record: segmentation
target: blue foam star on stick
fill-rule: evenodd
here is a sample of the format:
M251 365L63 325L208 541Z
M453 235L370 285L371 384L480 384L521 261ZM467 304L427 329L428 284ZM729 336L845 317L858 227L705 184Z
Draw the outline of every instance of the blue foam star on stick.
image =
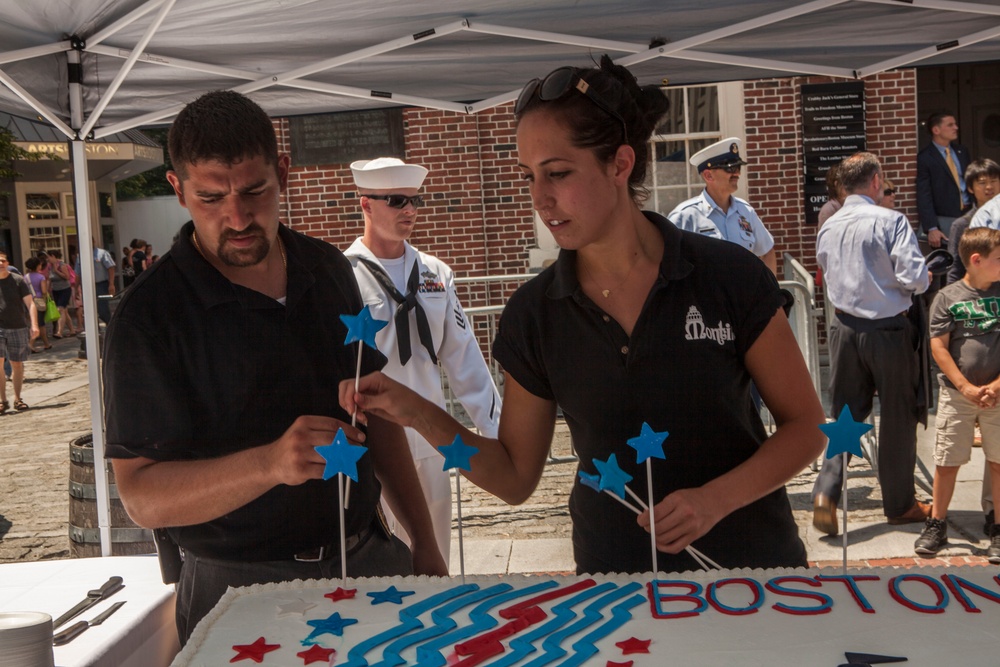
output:
M358 623L357 619L347 618L342 618L338 611L325 619L319 619L306 621L308 625L315 628L303 642L303 644L312 643L313 640L323 634L331 634L337 636L343 636L343 631L346 626Z
M593 459L593 463L597 468L600 474L599 489L601 491L609 490L623 499L625 498L625 485L634 478L619 467L617 462L616 455L611 453L607 461L602 461L598 459Z
M595 474L591 474L581 470L578 475L582 484L600 493L600 475Z
M373 319L368 305L365 305L357 316L341 314L340 318L347 327L348 331L344 344L348 345L357 341L362 341L372 349L376 349L375 334L388 325L388 321Z
M358 477L356 462L368 451L366 447L358 445L350 445L342 429L338 429L336 436L330 444L315 447L316 451L326 460L326 464L323 475L323 480L329 480L339 473L343 473L357 483Z
M819 425L820 430L829 438L826 454L828 459L845 452L859 456L863 456L860 440L862 436L874 427L870 424L855 421L849 407L845 405L836 422Z
M471 471L471 457L477 453L480 449L465 444L460 435L457 434L451 444L437 447L438 451L444 456L443 470L447 471L451 469L458 468L462 470Z
M654 432L647 422L643 422L640 435L636 437L631 438L626 442L629 446L636 450L637 458L637 463L642 463L650 458L654 458L665 459L663 448L663 442L669 435L668 431L658 432Z

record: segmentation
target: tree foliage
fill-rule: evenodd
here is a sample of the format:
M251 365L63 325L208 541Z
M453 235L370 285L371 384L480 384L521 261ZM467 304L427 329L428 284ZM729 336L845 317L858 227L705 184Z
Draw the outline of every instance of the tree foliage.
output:
M170 195L175 193L166 178L166 172L172 168L165 146L168 132L168 128L153 128L151 129L142 129L143 133L164 147L164 164L151 170L141 173L120 181L116 185L117 199L121 201L133 200L148 197Z
M30 151L21 148L14 143L15 138L12 132L5 128L0 128L0 181L5 180L12 180L20 175L15 168L15 161L19 160L36 161L43 157L42 153Z

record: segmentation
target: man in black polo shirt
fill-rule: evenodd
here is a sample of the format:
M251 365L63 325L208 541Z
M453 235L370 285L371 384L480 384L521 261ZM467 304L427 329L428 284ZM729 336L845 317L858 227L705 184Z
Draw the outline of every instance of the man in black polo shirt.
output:
M349 262L331 245L292 231L279 223L279 195L286 185L289 159L279 155L270 118L255 104L241 94L225 91L206 94L180 111L167 140L174 169L167 177L192 218L169 253L139 277L122 299L107 333L105 373L108 456L112 458L121 497L131 517L142 526L166 529L185 554L178 585L177 622L182 643L228 587L283 580L340 576L338 481L322 481L325 461L314 448L331 443L340 427L351 441L364 441L369 450L357 463L358 476L345 517L348 575L377 576L416 573L446 574L402 429L385 421L369 418L367 435L350 426L350 416L338 406L338 381L355 375L357 345L344 346L347 330L338 315L356 315L363 306ZM383 528L376 507L381 489L413 539L413 555ZM361 360L364 373L380 369L386 358L368 349Z

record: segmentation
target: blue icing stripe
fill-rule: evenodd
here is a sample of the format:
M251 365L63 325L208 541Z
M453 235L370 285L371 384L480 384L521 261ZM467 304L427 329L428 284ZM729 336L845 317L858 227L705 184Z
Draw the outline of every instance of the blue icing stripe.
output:
M490 664L490 667L507 667L515 664L531 653L536 651L536 642L554 632L576 617L577 613L572 610L573 607L617 586L613 583L608 582L600 585L591 587L560 603L552 608L553 618L526 634L515 638L510 643L510 652L502 658Z
M429 640L457 627L456 621L449 616L463 608L512 589L509 584L499 584L483 590L476 590L432 611L430 616L436 624L417 632L408 634L391 643L385 650L383 654L383 661L372 665L372 667L395 667L406 664L406 660L401 657L401 652L407 648Z
M577 667L598 653L596 643L632 619L631 609L645 602L644 595L635 595L615 606L611 611L612 618L571 646L575 653L562 663L560 667ZM641 587L637 582L634 586Z
M562 630L547 637L543 643L544 653L528 663L525 667L540 667L565 656L567 652L561 645L570 637L585 630L604 618L602 609L640 588L641 584L635 582L631 583L604 595L586 607L584 611L583 617Z
M462 628L458 628L443 635L423 645L417 647L417 667L443 667L447 662L441 651L444 647L452 645L491 629L499 623L489 612L494 609L519 598L531 596L558 586L558 581L548 580L522 589L513 590L490 599L476 607L470 614L471 625Z
M392 640L412 630L423 628L422 624L417 617L421 614L454 598L459 597L473 590L478 590L478 585L469 584L454 587L430 597L409 607L402 609L399 613L401 623L360 643L348 651L348 660L340 667L367 667L368 663L364 656L375 648Z

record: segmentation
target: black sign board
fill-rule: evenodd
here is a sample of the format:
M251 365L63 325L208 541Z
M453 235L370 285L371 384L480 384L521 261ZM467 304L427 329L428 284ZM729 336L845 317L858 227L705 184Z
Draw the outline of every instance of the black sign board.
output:
M404 157L403 109L386 109L293 117L289 118L292 162L296 166L319 165L348 163L360 159L372 159L378 157Z
M804 178L803 186L806 225L817 225L819 211L828 199L825 181L828 170L848 156L866 149L866 137L864 81L824 84L801 85L803 128Z

